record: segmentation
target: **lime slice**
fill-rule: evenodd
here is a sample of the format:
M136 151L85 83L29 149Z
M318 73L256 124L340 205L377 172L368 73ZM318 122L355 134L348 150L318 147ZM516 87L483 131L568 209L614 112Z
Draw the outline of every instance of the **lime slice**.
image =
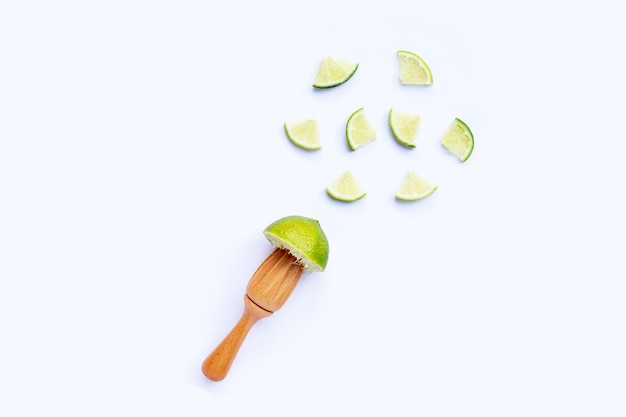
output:
M402 184L396 194L395 197L400 200L419 200L429 196L437 189L437 186L432 184L430 181L420 176L414 171L409 171L406 176Z
M317 121L313 119L308 119L304 120L300 120L291 122L284 122L284 128L289 139L297 146L309 150L317 150L321 148L321 143Z
M398 142L403 145L412 148L416 148L416 139L420 121L420 116L416 114L391 109L389 113L389 124L393 135Z
M398 56L398 60L400 80L401 84L416 85L429 85L433 83L433 77L430 69L424 60L416 54L408 51L401 50L397 52Z
M375 130L369 121L365 113L364 108L360 108L353 113L349 118L346 125L346 136L350 149L353 151L362 146L375 140L376 138L376 132Z
M449 152L458 157L461 162L465 162L471 155L474 147L474 138L472 133L468 126L461 120L456 117L453 123L443 136L442 140L442 144Z
M366 193L356 179L351 171L345 171L328 186L326 190L330 197L339 201L348 202L354 202L364 197Z
M349 80L353 76L357 69L359 64L354 62L343 59L330 57L326 57L320 62L316 76L313 85L316 88L331 88L342 84Z
M327 238L320 225L318 220L306 217L298 216L288 216L278 220L267 226L263 232L266 238L271 242L274 247L288 250L303 265L305 270L310 271L323 271L327 265L329 253L329 246Z

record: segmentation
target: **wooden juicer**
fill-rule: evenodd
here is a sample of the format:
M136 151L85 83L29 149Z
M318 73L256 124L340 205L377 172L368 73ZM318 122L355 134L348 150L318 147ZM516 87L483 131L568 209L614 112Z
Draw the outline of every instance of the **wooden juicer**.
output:
M262 262L248 283L244 297L244 310L242 316L230 332L205 360L202 365L202 371L207 378L214 381L219 381L225 378L245 338L252 327L258 320L271 315L282 307L294 289L304 271L323 271L327 265L329 248L327 239L317 220L300 216L288 216L273 222L262 232L275 248L270 255Z

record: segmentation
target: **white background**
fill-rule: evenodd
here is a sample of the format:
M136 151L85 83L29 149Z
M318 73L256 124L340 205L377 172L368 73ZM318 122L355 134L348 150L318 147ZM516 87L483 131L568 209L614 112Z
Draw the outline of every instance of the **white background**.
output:
M392 415L397 416L626 416L626 344L624 180L626 68L623 47L626 31L615 1L529 1L516 5L488 1L394 2L266 2L136 1L2 1L0 9L0 416L242 416ZM246 282L271 249L261 232L270 222L290 213L318 218L331 243L328 270L304 276L284 309L254 326L225 381L213 384L202 376L199 365L240 317ZM349 83L329 91L313 91L311 84L319 59L328 55L352 59L362 64ZM418 147L407 151L392 140L385 119L390 107L419 111L423 118ZM476 136L476 151L464 165L445 152L438 141L454 116L467 121ZM427 88L401 86L397 80L397 49L415 50L430 64L436 82ZM319 120L324 148L316 153L299 150L284 137L282 122L311 116ZM377 141L351 153L342 135L346 118L359 107L365 107L379 134ZM404 205L392 198L407 169L415 169L440 186L427 200ZM328 199L323 188L346 168L354 171L369 195L349 206Z

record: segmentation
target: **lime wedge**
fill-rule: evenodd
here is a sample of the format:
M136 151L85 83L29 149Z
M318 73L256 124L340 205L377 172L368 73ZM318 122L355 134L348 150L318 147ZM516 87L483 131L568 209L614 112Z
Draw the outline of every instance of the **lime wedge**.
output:
M300 120L291 122L284 122L284 129L289 139L297 146L307 150L317 150L321 148L321 143L317 121L313 119L308 119L304 120Z
M358 63L339 58L325 57L320 63L318 69L313 85L316 88L331 88L342 84L349 80L355 73L358 67Z
M375 130L369 121L365 113L364 108L360 108L353 113L349 118L346 125L346 136L350 149L353 151L362 146L375 140L377 135Z
M263 232L265 237L271 242L274 247L288 250L303 265L305 270L310 271L323 271L327 264L329 253L329 246L327 238L320 225L318 220L301 216L288 216L277 220L268 226Z
M397 52L399 69L400 82L403 84L414 85L429 85L433 83L433 77L430 69L424 60L416 54L408 51L401 50Z
M416 148L416 139L420 121L420 116L416 114L391 109L389 113L389 124L393 135L398 142L403 145L412 148Z
M364 197L366 193L356 179L351 171L345 171L328 186L326 190L330 197L336 200L346 202L351 202L356 201Z
M430 181L420 176L414 171L409 171L406 176L402 184L396 194L395 197L400 200L419 200L429 196L437 189L437 186L432 184Z
M442 144L449 152L458 157L461 162L465 162L471 155L474 147L474 138L472 133L468 126L461 120L456 117L454 121L442 138Z

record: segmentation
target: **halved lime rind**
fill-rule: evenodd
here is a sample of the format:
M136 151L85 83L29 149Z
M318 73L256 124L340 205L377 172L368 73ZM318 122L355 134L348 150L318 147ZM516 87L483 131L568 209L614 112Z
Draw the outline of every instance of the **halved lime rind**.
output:
M404 180L397 192L396 191L395 197L400 200L408 201L421 200L431 195L436 191L438 187L430 182L429 180L419 175L414 171L409 171L406 175Z
M344 202L353 202L362 199L366 194L366 193L351 171L345 171L330 184L326 189L327 192L330 197L336 200Z
M339 58L326 57L321 60L313 83L313 87L322 89L335 87L345 83L353 76L358 68L359 64L355 62Z
M317 271L323 271L327 265L329 254L329 247L328 240L320 225L318 220L306 217L293 215L282 218L270 224L263 232L264 235L274 247L284 249L290 252L303 266L304 270L312 272Z
M377 139L377 135L373 126L369 121L365 112L364 108L360 108L351 114L346 124L346 138L349 146L352 151Z
M418 114L391 109L389 112L388 122L394 138L402 145L411 148L416 148L416 143L417 135L421 118Z
M308 150L318 150L322 147L319 133L318 122L314 119L308 119L304 120L301 120L284 123L284 128L288 138L298 147Z
M461 162L465 162L472 154L474 147L474 137L472 132L465 122L458 118L455 119L450 127L445 133L442 138L442 145L451 153L457 157Z
M399 71L400 83L408 85L431 85L433 82L433 78L431 70L424 60L418 55L412 52L404 50L397 51Z

